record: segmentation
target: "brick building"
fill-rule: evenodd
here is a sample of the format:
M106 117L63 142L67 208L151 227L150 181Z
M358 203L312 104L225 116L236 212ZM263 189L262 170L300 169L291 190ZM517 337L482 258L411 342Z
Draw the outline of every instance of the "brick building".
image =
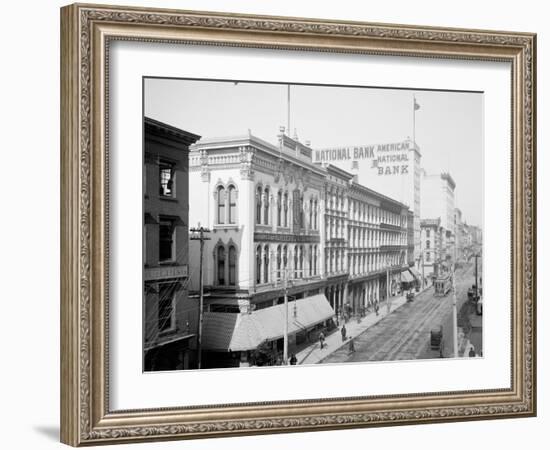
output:
M143 271L144 289L143 305L144 322L144 370L164 370L193 368L195 360L197 321L197 303L188 299L188 199L189 195L188 160L189 145L201 138L196 135L149 118L144 118L144 161L143 184L144 188L143 255L144 267Z

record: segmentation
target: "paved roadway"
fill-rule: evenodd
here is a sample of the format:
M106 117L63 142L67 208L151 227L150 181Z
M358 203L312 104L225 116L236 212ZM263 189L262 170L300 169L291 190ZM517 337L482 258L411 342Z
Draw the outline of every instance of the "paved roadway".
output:
M321 361L321 363L331 363L419 359L439 357L439 352L429 350L430 331L445 323L452 313L452 295L451 291L446 297L435 297L433 286L416 296L414 301L406 304L365 331L354 339L355 353L350 353L347 345ZM468 267L457 271L456 285L457 289L457 309L467 300L467 289L473 284L473 264Z

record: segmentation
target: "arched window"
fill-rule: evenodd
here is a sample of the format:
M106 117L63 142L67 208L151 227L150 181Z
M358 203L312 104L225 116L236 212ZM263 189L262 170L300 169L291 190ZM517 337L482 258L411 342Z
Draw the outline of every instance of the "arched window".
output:
M224 247L220 245L217 250L217 279L218 285L225 285L225 249Z
M280 280L281 278L281 271L282 255L281 246L279 245L278 244L277 249L276 263L277 265L277 280Z
M264 277L264 283L270 282L269 281L269 249L268 245L265 245L264 250L264 274L263 279Z
M304 228L304 199L302 194L300 197L300 207L299 218L300 228Z
M309 276L312 276L314 272L313 267L313 246L309 246L308 265L309 263Z
M316 275L317 275L317 254L317 246L314 246L313 251L313 274Z
M256 250L256 284L260 284L261 282L261 246L258 246Z
M225 222L225 204L226 200L225 195L225 189L223 186L219 186L217 190L217 223L220 224L224 224Z
M283 208L282 201L282 193L280 190L277 195L277 225L279 228L282 224L281 222L282 216L282 206Z
M299 247L300 252L299 254L300 274L300 278L303 278L304 276L304 247L303 245Z
M311 198L309 202L309 227L310 229L314 229L313 218L313 199Z
M269 224L269 189L270 188L266 187L264 192L265 196L264 203L264 224L267 225Z
M262 201L262 188L258 186L256 193L256 224L261 224Z
M298 246L295 246L294 249L294 278L298 278L298 267L299 269L298 260L299 260L298 255L299 249L298 251Z
M231 245L229 248L229 285L231 286L235 286L236 284L236 250L235 246Z
M318 217L317 212L318 206L318 202L319 201L315 200L314 205L314 210L313 212L314 216L313 223L313 227L316 231L318 228Z
M231 224L235 224L236 222L236 205L237 207L236 198L236 190L235 186L231 185L230 185L228 189L228 223Z
M284 207L284 226L287 227L288 227L288 194L286 191L284 194L283 209Z

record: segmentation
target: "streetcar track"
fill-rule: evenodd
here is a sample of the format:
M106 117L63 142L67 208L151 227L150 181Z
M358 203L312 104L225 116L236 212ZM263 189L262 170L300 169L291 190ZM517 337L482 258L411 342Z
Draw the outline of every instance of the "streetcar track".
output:
M355 338L356 348L356 353L349 355L345 346L323 360L323 362L330 362L334 360L342 362L377 361L392 360L415 359L424 351L429 341L429 330L434 327L437 323L441 324L452 310L452 300L448 297L434 297L431 287L429 291L422 292L412 304L406 304L381 320L363 333ZM468 275L473 267L469 267L460 274L461 280L457 280L457 297L463 296L468 285Z

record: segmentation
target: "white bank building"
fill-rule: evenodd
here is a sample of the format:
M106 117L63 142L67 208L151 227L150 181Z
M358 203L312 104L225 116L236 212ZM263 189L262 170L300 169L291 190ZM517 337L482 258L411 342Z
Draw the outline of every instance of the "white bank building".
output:
M202 342L204 367L227 367L257 364L257 348L266 347L276 355L283 350L284 323L287 316L290 354L316 341L320 331L329 332L343 318L363 313L366 308L390 295L400 295L401 282L412 282L407 253L411 247L407 234L410 210L406 205L362 185L354 174L325 163L314 163L311 147L283 134L278 135L278 143L274 145L249 134L231 138L201 139L189 149L189 227L200 225L210 229L203 253L204 295ZM189 257L190 295L196 297L199 287L199 241L190 242ZM285 291L289 299L288 317L284 306Z

